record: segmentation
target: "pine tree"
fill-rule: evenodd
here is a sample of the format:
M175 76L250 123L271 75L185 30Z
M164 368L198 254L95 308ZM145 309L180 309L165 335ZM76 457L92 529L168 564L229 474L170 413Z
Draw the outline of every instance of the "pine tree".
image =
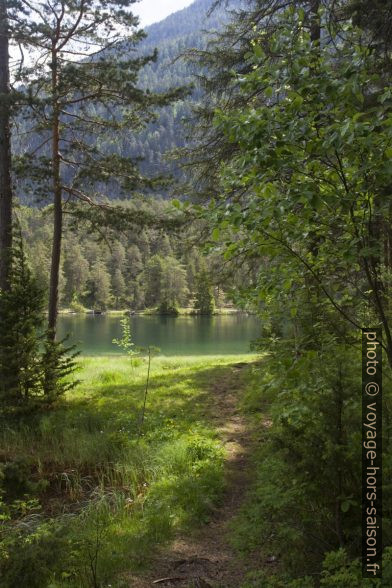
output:
M65 247L65 251L63 269L65 281L66 282L64 290L65 291L64 302L67 304L74 300L79 300L83 295L89 275L89 265L83 254L82 250L79 244L71 240L71 243Z
M148 308L158 304L161 300L162 277L163 273L163 260L159 255L154 255L147 263L143 273L142 282L145 288L145 302Z
M136 245L131 245L127 250L126 255L126 259L127 275L133 280L142 272L143 268L143 261L141 253L139 247Z
M162 262L162 271L160 288L159 311L163 314L178 314L178 306L185 304L189 293L187 285L186 275L186 271L182 264L176 259L173 257L167 257Z
M189 293L187 285L186 271L182 265L176 258L172 257L163 258L158 255L154 255L148 262L142 277L142 282L145 287L145 302L147 307L158 306L160 311L164 314L175 314L178 306L185 303Z
M96 262L90 272L88 301L92 304L94 308L101 311L106 309L110 303L112 296L110 286L110 276L105 266L102 262Z
M112 290L115 300L115 305L118 310L121 300L124 298L126 287L125 281L122 272L120 268L117 268L114 273L112 280Z
M141 309L145 307L145 291L142 284L141 284L139 279L135 280L130 291L131 295L131 307L133 310L137 310Z
M206 270L202 270L198 275L196 279L196 289L195 308L199 314L209 316L213 314L215 305L214 300L213 289L211 283L210 278Z
M51 193L53 204L53 233L48 316L48 333L51 340L55 340L59 293L58 294L64 211L77 213L80 202L92 206L97 203L96 196L113 187L128 192L151 188L155 182L142 177L138 169L138 162L119 155L111 149L111 142L107 140L106 148L102 149L103 142L114 135L121 137L138 131L148 122L154 119L154 109L169 103L183 94L182 90L155 95L137 86L138 71L145 65L156 59L156 53L141 57L131 56L135 46L145 34L137 29L138 20L130 11L133 0L44 0L38 4L21 0L22 11L14 9L10 16L13 26L13 37L24 49L35 54L34 65L21 66L17 80L25 90L25 117L30 116L30 129L34 134L35 146L20 159L19 171L24 174L26 184L33 188L37 196L44 198ZM104 211L109 207L101 201L99 205Z
M0 0L0 289L7 290L10 284L12 236L12 203L13 197L11 181L11 150L10 127L10 116L11 100L9 66L9 32L7 12L7 4L6 0Z

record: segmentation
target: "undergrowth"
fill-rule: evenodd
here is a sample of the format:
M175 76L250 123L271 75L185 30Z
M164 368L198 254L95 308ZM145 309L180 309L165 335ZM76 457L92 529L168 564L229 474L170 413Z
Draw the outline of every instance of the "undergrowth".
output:
M0 556L0 587L5 588L21 585L31 588L127 586L123 574L146 567L157 545L170 540L177 529L189 529L206 521L222 495L224 453L214 431L208 424L211 381L220 376L235 359L228 357L154 358L142 438L137 436L143 396L146 367L144 360L133 366L124 358L84 358L81 362L81 383L60 407L44 417L20 426L3 423L0 442Z
M254 479L242 508L232 523L231 540L237 552L249 561L251 571L242 588L355 588L392 585L392 551L387 547L391 544L392 532L390 504L391 488L390 427L387 419L384 424L384 501L383 531L385 551L383 581L364 582L360 563L361 549L361 413L361 353L352 348L328 344L319 352L309 350L297 356L279 345L251 369L242 408L255 422L256 437L252 456ZM384 398L386 414L390 412L390 392L386 390Z

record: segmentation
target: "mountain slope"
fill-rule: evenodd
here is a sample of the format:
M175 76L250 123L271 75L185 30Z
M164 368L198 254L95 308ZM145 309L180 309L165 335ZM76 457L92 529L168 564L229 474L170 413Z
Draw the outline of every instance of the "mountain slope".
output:
M147 37L135 48L135 55L146 55L158 50L157 60L146 65L139 74L139 86L154 92L161 92L193 84L194 88L188 97L160 110L157 119L139 132L132 133L114 133L109 137L100 137L100 147L102 151L140 161L139 166L143 174L150 177L171 174L177 178L181 176L181 171L175 163L166 159L164 155L177 148L183 147L186 139L183 120L191 115L191 104L200 97L200 90L197 86L197 79L191 66L181 55L188 49L205 47L209 35L220 28L228 21L229 13L226 8L219 8L207 15L214 0L197 0L191 5L146 28ZM42 142L42 137L28 130L29 126L21 115L14 123L13 148L15 154L35 152ZM20 201L24 204L36 204L35 197L31 195L31 189L22 181L15 182ZM125 196L113 182L110 194L112 199ZM229 5L238 6L244 0L230 0Z
M162 110L157 121L151 124L137 136L130 137L127 145L121 147L133 157L142 156L144 160L141 166L143 172L149 174L159 174L163 172L171 172L176 176L180 175L178 168L172 163L165 161L164 154L176 148L184 146L185 134L182 120L190 116L192 102L200 95L192 67L181 55L188 49L205 47L208 36L223 26L229 20L229 11L224 8L216 9L208 16L213 0L196 0L192 5L171 15L165 19L146 28L147 37L141 44L139 50L144 53L152 52L156 47L158 51L158 59L144 68L139 78L141 86L156 91L164 91L170 88L191 84L196 85L190 97ZM238 0L229 4L233 6L241 4Z

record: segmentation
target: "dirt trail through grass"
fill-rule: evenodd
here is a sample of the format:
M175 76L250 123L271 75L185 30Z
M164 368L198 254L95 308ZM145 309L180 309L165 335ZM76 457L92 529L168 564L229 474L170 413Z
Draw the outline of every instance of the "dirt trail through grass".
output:
M211 424L215 427L226 449L225 468L226 487L220 506L216 509L207 523L191 533L178 535L169 548L163 549L155 559L148 575L143 578L133 577L129 585L135 588L159 587L194 588L239 588L245 575L244 565L237 559L229 541L230 523L244 500L250 481L249 457L251 444L251 434L249 427L239 409L239 393L244 387L243 375L249 364L241 363L218 369L209 383L205 383L208 393L206 409L206 416Z

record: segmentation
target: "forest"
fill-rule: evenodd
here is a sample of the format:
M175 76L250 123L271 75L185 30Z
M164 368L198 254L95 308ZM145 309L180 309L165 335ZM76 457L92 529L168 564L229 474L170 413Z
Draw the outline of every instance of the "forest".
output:
M392 4L391 0L199 0L142 30L131 0L0 0L0 588L144 588L158 586L186 588L365 588L392 587L392 391Z
M122 232L103 241L99 233L91 234L86 230L64 232L62 263L59 275L59 309L69 309L75 312L83 312L87 309L98 311L116 310L131 311L155 311L161 314L177 314L181 308L187 307L191 311L209 315L230 306L227 293L242 277L235 273L229 286L228 276L214 271L221 261L219 254L203 255L199 242L190 226L187 231L187 246L183 248L182 239L185 233L154 226L135 232ZM50 207L39 210L31 207L19 207L18 214L26 248L26 253L32 272L42 286L47 290L49 286L51 215ZM153 207L148 200L140 200L131 205L129 201L118 205L150 211L165 210L168 204L162 200L154 199ZM204 300L200 308L199 300Z

